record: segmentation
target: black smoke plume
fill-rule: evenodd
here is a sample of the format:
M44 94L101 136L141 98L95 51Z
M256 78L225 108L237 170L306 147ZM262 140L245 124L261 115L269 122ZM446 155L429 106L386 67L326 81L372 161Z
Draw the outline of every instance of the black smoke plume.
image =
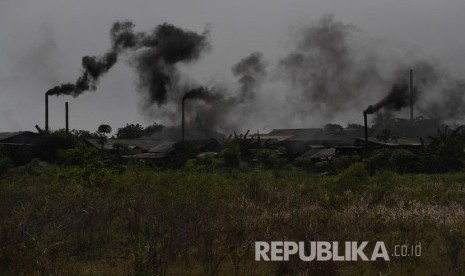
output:
M409 86L407 82L398 83L393 85L388 95L382 100L374 105L371 105L364 111L368 114L372 114L378 111L382 108L385 108L389 110L393 110L398 111L405 107L409 106L410 102L410 95Z
M267 73L266 70L268 64L263 59L263 54L260 52L255 52L250 55L242 60L231 68L233 75L239 78L239 82L241 86L240 89L239 95L237 95L239 102L243 102L249 100L254 99L258 89L259 89L262 82Z
M133 32L134 25L131 21L115 22L110 32L112 45L111 49L101 56L86 56L82 58L83 73L75 83L69 83L54 87L46 93L50 95L68 95L77 96L86 91L96 91L99 79L113 67L121 54L128 51L132 54L130 64L136 68L140 80L139 85L144 91L148 92L150 104L155 103L160 105L166 103L168 90L175 85L179 74L175 64L182 62L186 63L196 61L203 52L210 47L208 30L201 34L179 28L167 23L157 26L151 33L137 33Z
M292 33L293 50L280 60L278 69L280 78L291 84L290 92L301 94L292 97L295 112L301 112L303 116L308 116L310 110L320 117L326 117L330 119L338 113L349 113L359 102L363 101L363 94L373 90L381 81L380 75L376 58L369 55L360 55L352 43L359 33L356 27L336 21L332 15L326 15L314 24L301 26Z
M203 100L208 102L213 101L217 101L223 99L223 95L213 92L207 88L205 87L199 87L189 91L183 96L183 100L192 99L198 99Z

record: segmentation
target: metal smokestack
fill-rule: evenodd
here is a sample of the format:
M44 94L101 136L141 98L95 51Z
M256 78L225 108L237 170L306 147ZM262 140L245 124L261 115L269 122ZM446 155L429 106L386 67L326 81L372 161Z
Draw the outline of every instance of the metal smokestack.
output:
M66 133L69 133L69 113L68 102L65 102L65 106L66 120Z
M182 121L181 125L182 129L182 141L186 140L185 139L185 97L183 97L182 102Z
M49 130L49 116L48 112L49 112L48 102L48 98L49 96L47 92L45 95L45 131L48 132Z
M413 69L410 69L409 86L409 91L410 109L410 118L413 122L414 119L413 112L413 92L414 94L413 87Z

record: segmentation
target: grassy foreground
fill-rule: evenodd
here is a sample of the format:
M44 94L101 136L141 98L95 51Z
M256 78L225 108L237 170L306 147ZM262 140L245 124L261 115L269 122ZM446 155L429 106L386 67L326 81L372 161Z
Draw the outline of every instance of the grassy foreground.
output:
M3 174L0 184L0 275L7 275L291 275L465 275L465 190L465 174L431 175L400 175L384 171L371 177L359 163L336 176L318 176L294 170L286 171L212 172L159 171L135 165L96 170L74 167L51 167L44 170L34 164ZM287 262L254 262L254 244L255 240L332 241L384 241L390 252L393 245L422 243L422 257L392 258L390 262L301 262L296 257Z

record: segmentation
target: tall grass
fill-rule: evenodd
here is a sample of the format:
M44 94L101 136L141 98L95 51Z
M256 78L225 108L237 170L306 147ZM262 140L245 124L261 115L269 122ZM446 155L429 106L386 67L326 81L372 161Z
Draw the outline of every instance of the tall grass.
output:
M320 176L297 171L203 172L173 171L158 171L135 165L127 167L91 169L74 167L26 168L3 175L0 184L0 274L107 275L331 275L441 274L462 275L465 271L464 245L465 239L465 178L465 174L435 175L399 175L383 171L369 177L362 165L356 164L337 176ZM297 241L330 240L384 241L388 247L397 244L422 242L423 256L416 258L393 258L391 262L355 263L315 262L305 263L293 260L287 263L266 263L254 261L254 244L255 240L293 240Z

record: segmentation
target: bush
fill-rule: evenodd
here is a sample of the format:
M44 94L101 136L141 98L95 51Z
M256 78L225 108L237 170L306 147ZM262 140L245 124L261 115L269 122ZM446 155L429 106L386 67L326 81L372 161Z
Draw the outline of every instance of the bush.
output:
M369 175L367 170L365 164L361 163L362 162L358 162L353 164L343 172L339 174L336 182L339 190L343 190L344 191L348 190L355 191L360 191L361 189L367 181Z
M333 168L336 173L339 173L345 170L350 167L353 163L361 161L359 160L361 159L357 156L340 156L342 157L333 160L332 165Z
M320 161L315 164L315 169L316 167L317 172L323 173L324 172L333 172L333 168L331 163L328 161Z
M280 168L284 167L286 161L279 155L282 155L282 150L262 149L260 149L257 154L257 155L259 162L264 168L269 169L273 169Z
M298 156L294 161L294 165L299 168L301 168L305 170L310 170L314 169L314 165L311 159L303 156Z
M178 142L173 145L173 150L169 155L170 165L175 168L180 168L184 167L184 166L188 160L194 158L198 155L199 151L198 147L194 144L190 142L186 141L180 141L182 142Z
M8 157L1 155L0 156L0 175L4 174L7 170L13 167L13 163Z
M83 167L90 166L97 167L101 167L102 163L100 159L98 150L92 147L87 146L83 143L79 143L75 148L66 150L63 154L63 163L67 165L71 165Z
M390 151L386 149L380 149L382 150L377 150L373 152L372 156L367 159L366 162L367 167L368 171L372 174L379 170L388 170L392 169L391 158L391 151Z
M413 172L417 172L421 170L421 166L420 164L419 157L411 151L406 149L396 149L391 153L391 157L390 161L392 165L392 166L396 171L400 173Z
M224 163L225 166L230 168L237 167L239 166L241 155L241 151L239 143L234 141L226 146L226 148L222 150L221 155L223 157Z
M190 170L197 171L213 171L220 167L224 164L221 160L217 158L216 154L208 154L204 155L198 156L194 159L189 160L186 165Z
M67 133L63 130L59 130L51 133L44 134L40 137L36 143L40 151L40 156L42 160L49 162L56 162L59 156L57 154L60 149L64 150L69 149L74 147L78 144L78 140L72 135Z

